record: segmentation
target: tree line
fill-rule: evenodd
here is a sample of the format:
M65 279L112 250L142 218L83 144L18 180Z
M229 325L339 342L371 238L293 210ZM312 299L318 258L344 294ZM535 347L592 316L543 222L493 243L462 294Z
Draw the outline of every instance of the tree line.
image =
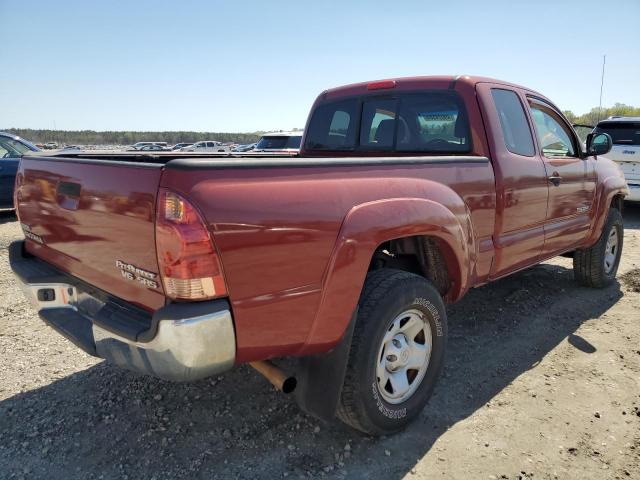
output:
M144 132L138 131L96 131L90 130L72 131L36 129L9 128L4 131L17 135L33 143L39 143L56 142L61 145L65 144L70 145L74 144L83 145L131 145L137 142L146 141L158 141L173 144L184 142L194 142L208 140L212 140L242 144L257 142L263 132L241 133L174 131L155 132L149 131Z
M611 116L640 116L640 107L635 107L621 103L615 103L612 107L604 108L594 107L587 113L580 115L575 115L571 110L563 111L564 115L574 124L580 124L594 126L601 120L605 119Z

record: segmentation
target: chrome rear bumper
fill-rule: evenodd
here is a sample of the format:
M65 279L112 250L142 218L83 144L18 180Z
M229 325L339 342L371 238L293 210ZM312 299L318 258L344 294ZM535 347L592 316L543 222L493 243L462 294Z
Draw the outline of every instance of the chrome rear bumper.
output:
M26 256L23 251L23 242L16 242L10 246L10 264L26 296L44 321L89 354L103 358L121 367L172 381L190 381L200 379L229 369L234 365L236 352L235 332L229 305L225 299L194 303L170 304L158 310L152 315L120 303L106 295L97 295L75 278L34 257ZM127 328L131 325L137 325L136 329Z
M235 337L232 319L229 309L216 312L199 316L160 321L155 338L146 343L132 342L94 324L92 329L97 355L119 366L173 381L190 381L204 378L228 370L235 364Z

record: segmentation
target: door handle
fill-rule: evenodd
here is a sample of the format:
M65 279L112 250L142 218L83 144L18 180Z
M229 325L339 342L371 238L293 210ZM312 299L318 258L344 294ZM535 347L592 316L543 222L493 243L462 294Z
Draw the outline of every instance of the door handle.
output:
M548 177L549 182L550 182L556 186L557 186L561 183L562 179L562 177L558 174L554 172L554 174Z

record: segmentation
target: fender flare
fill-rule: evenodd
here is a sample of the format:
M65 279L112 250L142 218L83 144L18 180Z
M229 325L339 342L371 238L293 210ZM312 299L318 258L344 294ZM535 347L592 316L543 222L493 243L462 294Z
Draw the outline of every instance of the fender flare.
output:
M340 341L356 308L372 256L378 246L384 242L404 237L426 235L436 238L442 248L453 285L445 298L450 301L460 298L468 288L469 272L473 271L476 249L472 233L470 217L460 197L456 214L439 202L422 198L396 198L373 201L356 206L348 212L343 222L322 282L322 296L309 334L298 354L305 355L330 350Z
M618 176L609 176L601 182L594 210L594 223L590 233L585 243L585 248L591 247L599 240L607 218L609 209L613 198L618 195L622 195L626 196L629 192L624 177Z

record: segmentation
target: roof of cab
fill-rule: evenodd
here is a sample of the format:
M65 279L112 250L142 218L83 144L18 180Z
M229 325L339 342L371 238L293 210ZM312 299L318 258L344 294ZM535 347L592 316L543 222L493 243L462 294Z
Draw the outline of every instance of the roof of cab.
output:
M479 76L459 75L456 76L450 75L448 76L421 76L394 78L364 82L345 85L326 90L321 94L328 98L332 98L360 94L364 91L367 91L370 84L375 84L387 82L395 82L395 88L399 87L404 90L416 88L415 89L428 87L431 88L452 88L458 82L462 82L472 85L480 83L491 83L503 85L528 91L535 94L543 96L530 88L513 83L492 78Z

